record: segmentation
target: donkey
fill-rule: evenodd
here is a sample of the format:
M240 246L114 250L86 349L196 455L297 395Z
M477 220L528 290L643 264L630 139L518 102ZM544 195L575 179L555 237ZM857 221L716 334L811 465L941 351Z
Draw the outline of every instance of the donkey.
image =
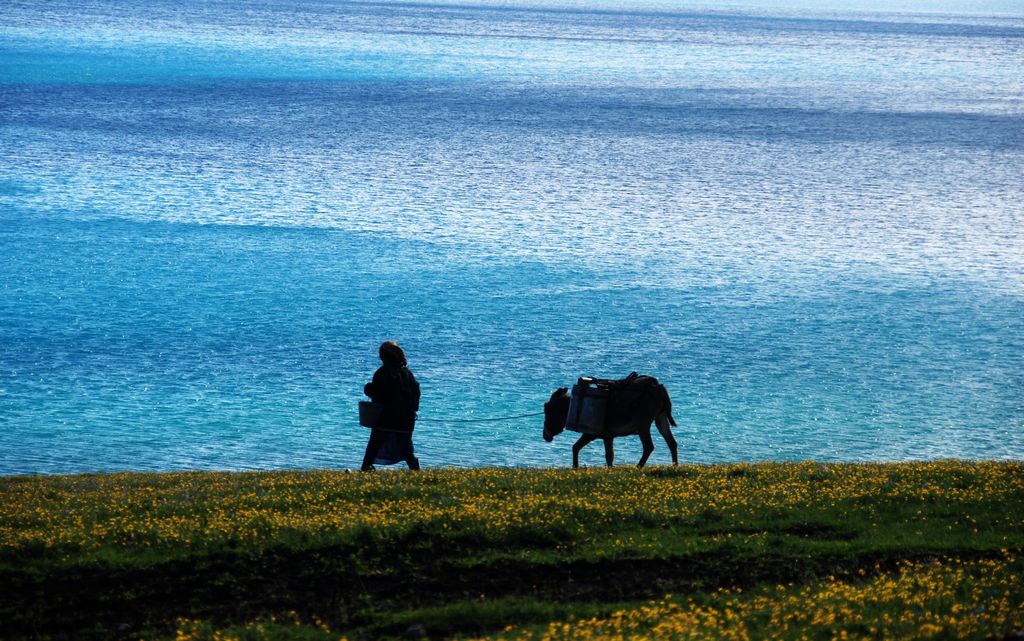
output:
M654 449L650 428L653 421L669 447L673 465L678 464L677 443L669 427L677 425L671 413L671 400L665 387L654 377L640 376L623 381L620 390L629 390L629 395L613 392L608 402L605 425L600 434L583 433L572 447L574 468L579 468L579 453L584 446L600 438L604 441L606 463L610 468L614 461L613 438L636 434L640 437L643 451L637 467L642 469ZM568 415L570 400L567 388L563 387L556 390L544 405L544 425L543 438L548 442L564 430Z

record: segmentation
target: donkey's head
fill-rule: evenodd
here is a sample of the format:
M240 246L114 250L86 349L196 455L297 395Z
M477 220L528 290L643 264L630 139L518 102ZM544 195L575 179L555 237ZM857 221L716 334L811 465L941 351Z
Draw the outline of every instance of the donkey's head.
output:
M552 395L548 402L544 403L544 426L543 437L547 442L551 442L553 438L564 430L565 425L568 415L570 400L570 396L567 394L568 388L563 387L556 390Z

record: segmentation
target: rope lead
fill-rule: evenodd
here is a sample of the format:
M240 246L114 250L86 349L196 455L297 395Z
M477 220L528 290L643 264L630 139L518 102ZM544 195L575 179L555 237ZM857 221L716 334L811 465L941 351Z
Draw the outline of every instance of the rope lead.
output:
M493 422L517 419L536 416L543 415L544 411L525 414L501 417L476 419L441 419L419 418L416 422L447 423L474 423Z

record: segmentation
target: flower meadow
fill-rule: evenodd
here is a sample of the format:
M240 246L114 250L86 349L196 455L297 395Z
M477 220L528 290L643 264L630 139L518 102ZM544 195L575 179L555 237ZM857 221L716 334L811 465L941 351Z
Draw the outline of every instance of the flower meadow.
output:
M628 468L575 471L513 469L433 470L414 475L396 471L369 475L327 471L239 473L193 472L186 473L8 477L0 480L0 550L14 552L23 548L70 551L87 555L100 551L136 554L148 549L190 552L229 544L258 547L290 542L345 540L358 533L403 530L425 524L454 532L481 529L493 537L542 528L572 537L596 530L614 532L622 523L676 524L711 514L727 515L741 522L769 513L828 511L842 504L856 508L861 518L876 518L878 510L891 503L995 504L1024 495L1024 464L1012 463L935 462L896 464L821 464L809 463L678 467L642 471ZM1004 514L1005 524L1024 528L1024 513ZM947 525L948 530L976 532L968 522ZM615 542L615 547L643 543L635 539Z
M606 617L554 623L538 629L510 629L486 638L495 641L557 641L573 639L601 640L640 639L644 640L723 639L742 641L750 639L834 640L855 639L955 639L984 638L1024 628L1024 585L1021 581L1021 562L1010 554L1002 558L971 562L949 559L924 564L906 563L896 572L886 573L861 582L830 578L802 586L776 586L747 595L741 590L722 589L701 600L667 598L631 609L616 611Z
M504 639L834 639L989 638L1024 630L1024 464L1015 462L933 461L871 464L772 463L609 469L442 469L361 474L336 471L132 474L0 477L0 615L11 622L12 638L349 639L410 637Z
M989 638L1024 628L1024 588L1019 560L1008 554L1002 558L972 562L949 559L924 564L906 563L896 572L883 574L857 583L833 578L803 586L775 586L746 595L742 590L721 589L701 599L667 597L632 608L614 611L610 615L524 628L510 626L501 632L475 641L620 641L627 638L644 641L716 639L742 641L761 639L811 640L882 639L888 640ZM349 639L333 633L328 625L319 620L307 625L293 612L290 620L271 619L224 631L200 620L180 620L174 641L257 641L288 638L307 638L312 640Z

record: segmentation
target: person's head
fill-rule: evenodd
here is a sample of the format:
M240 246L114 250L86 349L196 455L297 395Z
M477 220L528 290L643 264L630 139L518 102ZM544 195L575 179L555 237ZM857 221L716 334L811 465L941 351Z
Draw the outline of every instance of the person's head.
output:
M395 341L384 341L379 348L379 355L382 362L402 366L407 365L407 360L403 350Z

